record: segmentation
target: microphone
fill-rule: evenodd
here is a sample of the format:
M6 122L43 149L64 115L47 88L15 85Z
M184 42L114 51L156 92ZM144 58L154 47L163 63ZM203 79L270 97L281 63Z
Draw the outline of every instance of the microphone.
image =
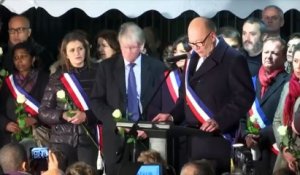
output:
M184 54L180 55L169 57L165 59L167 63L168 62L173 63L175 62L175 63L180 60L185 59L189 58L188 57L188 54Z

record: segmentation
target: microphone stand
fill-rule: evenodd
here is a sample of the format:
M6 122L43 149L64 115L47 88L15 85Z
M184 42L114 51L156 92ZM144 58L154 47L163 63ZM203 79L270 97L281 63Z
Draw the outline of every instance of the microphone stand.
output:
M169 69L168 70L162 81L160 83L156 88L150 99L143 109L144 109L140 116L144 118L143 116L147 113L147 110L151 104L161 88L166 81L170 74L174 69L178 68L176 64L176 62L172 62ZM140 120L140 119L135 122L134 123L130 130L127 134L130 137L136 138L137 136L137 131L139 128L138 124ZM135 163L136 163L136 151L137 153L136 146L136 142L133 142L132 158L132 162ZM125 141L126 143L126 140Z

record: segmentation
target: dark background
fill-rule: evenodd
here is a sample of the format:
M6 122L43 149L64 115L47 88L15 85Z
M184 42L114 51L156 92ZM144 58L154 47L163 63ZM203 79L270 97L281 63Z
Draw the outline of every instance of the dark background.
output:
M110 10L98 17L92 18L85 14L85 12L79 9L75 8L68 11L59 17L54 17L49 14L42 8L31 8L22 14L26 16L31 20L32 35L35 40L50 50L55 56L58 51L59 44L64 35L68 32L75 29L81 29L85 31L89 34L89 39L91 43L94 43L93 38L98 31L105 29L112 29L117 31L120 25L125 22L130 21L136 22L140 27L151 26L155 28L160 39L163 47L172 42L178 37L186 33L186 30L189 23L193 18L199 15L193 11L186 11L176 18L172 19L168 19L162 16L159 12L154 10L148 11L135 18L127 18L121 11L114 9ZM240 32L243 23L245 19L240 18L228 11L224 10L219 12L214 17L210 18L216 23L217 27L228 26L236 27ZM291 9L284 14L285 24L282 30L282 35L287 38L291 33L300 32L300 15L299 10ZM11 12L5 7L0 5L0 17L3 24L0 35L0 42L5 43L7 42L8 35L7 30L7 24L10 17L15 14ZM251 16L260 18L261 10L254 10L247 18Z

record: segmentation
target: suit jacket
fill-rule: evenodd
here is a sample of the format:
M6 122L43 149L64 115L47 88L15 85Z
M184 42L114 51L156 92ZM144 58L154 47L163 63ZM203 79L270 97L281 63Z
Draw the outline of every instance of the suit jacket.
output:
M104 61L100 63L96 75L96 81L92 91L91 100L92 109L97 117L103 124L103 141L104 147L103 149L105 162L107 166L108 174L116 174L116 169L114 166L116 162L121 156L117 153L122 147L122 139L116 132L116 123L112 116L113 110L120 109L124 117L126 113L126 96L125 73L125 68L124 61L121 55L118 55L114 57ZM141 95L140 100L143 107L147 105L162 75L165 68L163 63L154 58L144 55L142 55L141 59ZM146 116L141 119L146 121Z
M213 114L212 118L219 124L219 128L221 133L235 132L238 127L240 118L249 110L254 99L254 91L249 70L247 66L247 62L241 54L227 45L223 39L219 37L219 42L210 55L205 60L199 69L195 73L195 69L199 58L198 54L192 54L189 66L189 84L196 94ZM221 136L210 136L203 138L192 138L191 145L191 153L192 159L199 159L203 158L214 159L219 159L226 158L226 168L229 168L230 144ZM201 124L196 118L185 101L184 100L185 91L182 87L180 97L175 109L171 112L176 122L180 121L180 116L183 116L182 111L184 112L186 121L188 125L199 128ZM223 146L225 142L228 146Z
M272 83L268 88L263 97L263 98L260 97L261 91L261 85L259 79L260 78L256 78L255 86L256 94L256 98L258 99L260 106L268 120L271 126L267 126L271 128L269 131L273 132L272 129L272 125L274 117L275 112L280 98L281 93L285 83L289 80L289 75L284 71L283 71L276 76ZM242 134L243 139L247 134L246 129L246 125L245 120L242 120L241 122ZM268 129L267 130L267 127L261 130L261 134L263 134L270 135L266 133ZM273 136L273 141L275 141Z
M15 112L16 105L15 100L11 94L10 90L5 82L3 82L3 85L0 91L0 135L2 135L0 145L1 147L1 143L4 144L9 143L11 140L11 133L5 130L7 124L12 121L16 122L17 118ZM41 102L44 92L44 90L48 82L49 77L48 73L40 72L39 73L36 82L29 93L33 98L39 102ZM37 117L36 115L36 119L38 119Z

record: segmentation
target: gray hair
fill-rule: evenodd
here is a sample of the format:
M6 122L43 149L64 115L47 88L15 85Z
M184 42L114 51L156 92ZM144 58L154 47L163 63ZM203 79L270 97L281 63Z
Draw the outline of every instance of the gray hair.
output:
M263 9L262 14L267 10L273 8L277 10L282 21L283 18L284 20L284 14L281 8L275 5L269 5L267 6Z
M146 40L145 37L143 30L136 24L132 22L127 22L123 24L122 24L119 31L118 38L118 39L120 43L120 39L123 38L127 39L127 40L135 42L141 45L144 45Z

